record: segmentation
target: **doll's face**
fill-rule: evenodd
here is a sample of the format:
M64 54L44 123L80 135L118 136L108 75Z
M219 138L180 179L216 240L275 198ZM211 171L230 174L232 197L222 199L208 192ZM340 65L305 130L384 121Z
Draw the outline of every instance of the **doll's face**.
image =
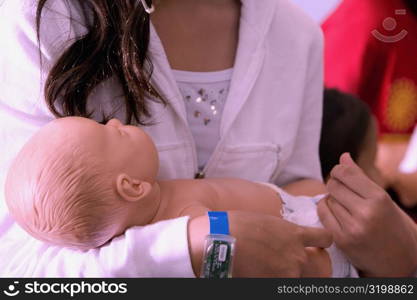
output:
M105 125L99 125L96 131L103 131L105 147L104 148L109 159L109 164L114 166L117 170L120 167L124 168L129 175L136 176L144 180L152 181L152 178L155 178L157 174L159 166L159 161L157 151L153 142L151 139L143 130L136 126L124 125L117 119L112 119Z
M70 117L57 120L55 125L60 127L61 134L55 137L59 139L77 139L74 144L81 143L83 147L105 162L110 171L116 174L121 173L125 173L133 177L152 182L157 174L159 166L158 154L154 144L150 137L141 129L135 126L124 125L116 119L110 120L107 124L103 125L91 120L84 118ZM67 134L62 134L62 132L67 132Z

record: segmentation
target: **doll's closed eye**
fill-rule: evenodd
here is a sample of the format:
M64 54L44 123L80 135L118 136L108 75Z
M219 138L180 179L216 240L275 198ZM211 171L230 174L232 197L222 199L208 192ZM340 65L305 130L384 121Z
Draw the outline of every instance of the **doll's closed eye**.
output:
M115 126L107 124L101 124L104 126L113 128L113 130L117 131L120 136L124 136L125 134L125 133L121 126Z
M119 135L124 136L126 134L122 128L118 127L113 127L118 131Z
M121 136L124 136L128 134L121 128L119 128L119 133L120 131Z

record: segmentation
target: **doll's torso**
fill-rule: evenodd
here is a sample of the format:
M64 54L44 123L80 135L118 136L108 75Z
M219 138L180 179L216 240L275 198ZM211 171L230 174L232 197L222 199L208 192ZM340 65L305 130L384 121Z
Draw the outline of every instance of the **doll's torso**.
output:
M159 182L161 190L161 204L154 222L178 217L187 215L192 217L202 215L208 211L229 210L242 210L267 214L281 217L281 210L282 204L280 196L273 190L266 186L248 181L239 179L223 179L179 180L163 181Z

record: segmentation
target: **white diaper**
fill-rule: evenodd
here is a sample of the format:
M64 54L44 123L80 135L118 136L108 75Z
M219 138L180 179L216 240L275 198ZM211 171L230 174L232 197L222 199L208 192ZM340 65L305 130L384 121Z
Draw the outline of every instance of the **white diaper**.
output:
M268 186L275 190L281 196L283 203L283 208L282 210L283 218L288 221L299 225L313 227L323 227L317 214L317 204L325 195L319 195L314 197L302 196L292 196L276 186L268 183L261 183ZM326 249L330 257L332 265L332 277L359 277L355 269L351 264L343 253L332 243L332 246Z

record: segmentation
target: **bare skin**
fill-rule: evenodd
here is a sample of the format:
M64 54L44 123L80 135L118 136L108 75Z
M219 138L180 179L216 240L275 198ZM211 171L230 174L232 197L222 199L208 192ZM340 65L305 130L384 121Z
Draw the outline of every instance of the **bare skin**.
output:
M160 205L157 213L152 221L154 222L186 215L193 217L204 214L209 210L245 210L257 213L270 214L281 218L280 212L282 207L281 199L277 193L270 188L262 185L239 179L222 178L220 179L215 179L193 180L172 180L159 182L160 190Z
M216 0L212 1L198 0L184 0L180 1L166 0L156 2L156 9L151 18L152 22L156 29L165 49L170 64L173 69L203 72L222 70L233 67L238 43L240 11L241 3L236 0Z

